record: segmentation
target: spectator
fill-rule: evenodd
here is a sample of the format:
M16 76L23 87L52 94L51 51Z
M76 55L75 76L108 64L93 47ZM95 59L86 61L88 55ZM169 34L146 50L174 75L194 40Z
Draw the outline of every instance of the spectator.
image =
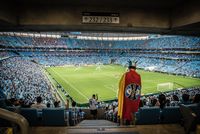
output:
M55 109L56 108L60 107L60 101L55 101L54 104Z
M49 102L46 104L47 108L51 108L50 107L51 104Z
M152 100L152 106L158 106L159 108L160 104L159 101L155 98Z
M194 103L200 103L200 94L196 94L194 97L193 102Z
M72 102L72 107L76 107L76 103L73 99Z
M66 98L65 109L69 109L69 99L67 99Z
M158 98L159 100L161 110L162 109L165 107L166 101L166 96L164 94L160 94Z
M93 119L97 119L97 106L98 102L97 104L98 99L98 95L96 93L96 97L95 94L93 94L91 99L89 99L90 112L93 117Z
M44 104L42 104L42 97L38 96L37 99L37 103L36 104L32 104L31 107L32 108L41 109L46 108L46 105Z
M135 118L134 113L138 111L139 107L141 91L141 78L139 73L137 73L136 68L136 61L133 66L132 61L130 61L129 59L128 64L129 62L128 71L123 74L119 83L118 98L118 117L120 121L120 124L124 124L129 125L130 123L134 124L135 120Z
M179 99L177 95L173 95L172 100L170 103L170 106L178 106L180 103Z
M182 103L185 104L190 104L189 98L190 96L189 95L184 93L182 96Z

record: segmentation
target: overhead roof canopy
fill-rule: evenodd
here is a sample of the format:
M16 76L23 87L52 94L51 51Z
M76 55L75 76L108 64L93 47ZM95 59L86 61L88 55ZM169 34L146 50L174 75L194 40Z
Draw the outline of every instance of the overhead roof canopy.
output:
M121 6L128 7L137 7L144 8L142 7L153 8L173 8L185 2L183 1L187 1L185 0L149 0L47 0L15 0L15 3L18 4L36 4L53 5L62 5L79 6L98 6L119 7L123 7ZM12 2L13 2L13 0L9 0Z
M175 34L188 35L193 35L200 36L200 1L196 0L0 0L0 31L33 31L37 32L50 31L87 31L104 32L102 31L111 32L120 32L143 33ZM83 23L82 16L83 18L83 12L108 13L115 13L119 14L119 23L115 24L109 23L111 24L87 24Z

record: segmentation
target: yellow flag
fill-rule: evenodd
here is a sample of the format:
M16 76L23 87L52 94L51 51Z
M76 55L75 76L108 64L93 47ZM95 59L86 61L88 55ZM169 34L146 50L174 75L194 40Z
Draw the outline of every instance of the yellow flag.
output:
M122 118L123 110L124 97L124 93L125 81L125 73L121 78L119 83L118 98L118 115L121 121Z
M12 128L8 128L6 134L13 134L13 129Z

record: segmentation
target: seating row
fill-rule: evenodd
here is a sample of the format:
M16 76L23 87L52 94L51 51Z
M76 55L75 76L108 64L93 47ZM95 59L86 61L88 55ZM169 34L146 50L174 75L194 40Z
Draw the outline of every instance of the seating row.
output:
M72 126L76 124L82 120L84 119L84 114L80 112L71 109L67 110L66 110L63 108L47 108L40 110L39 110L32 108L21 108L17 111L19 113L23 116L28 120L30 126ZM8 107L8 110L17 112L16 111L16 108L12 107Z
M163 109L161 109L158 107L151 107L149 108L140 108L138 112L134 115L136 115L136 124L151 124L168 123L179 123L181 120L181 114L179 108L180 107L167 107Z
M158 107L141 107L135 114L135 123L138 124L164 124L177 123L181 123L182 119L181 111L179 106L175 106L173 107L166 107L162 109L161 109ZM200 123L200 106L199 106L195 104L190 104L192 105L185 105L188 107L197 115L197 123ZM105 118L112 121L117 122L118 120L116 115L105 115Z

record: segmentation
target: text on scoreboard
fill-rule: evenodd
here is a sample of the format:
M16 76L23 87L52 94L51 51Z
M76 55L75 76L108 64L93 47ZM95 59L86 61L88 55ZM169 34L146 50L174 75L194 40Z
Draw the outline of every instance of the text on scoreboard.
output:
M94 12L82 12L82 23L95 24L119 24L120 20L119 15L119 13L110 13Z

